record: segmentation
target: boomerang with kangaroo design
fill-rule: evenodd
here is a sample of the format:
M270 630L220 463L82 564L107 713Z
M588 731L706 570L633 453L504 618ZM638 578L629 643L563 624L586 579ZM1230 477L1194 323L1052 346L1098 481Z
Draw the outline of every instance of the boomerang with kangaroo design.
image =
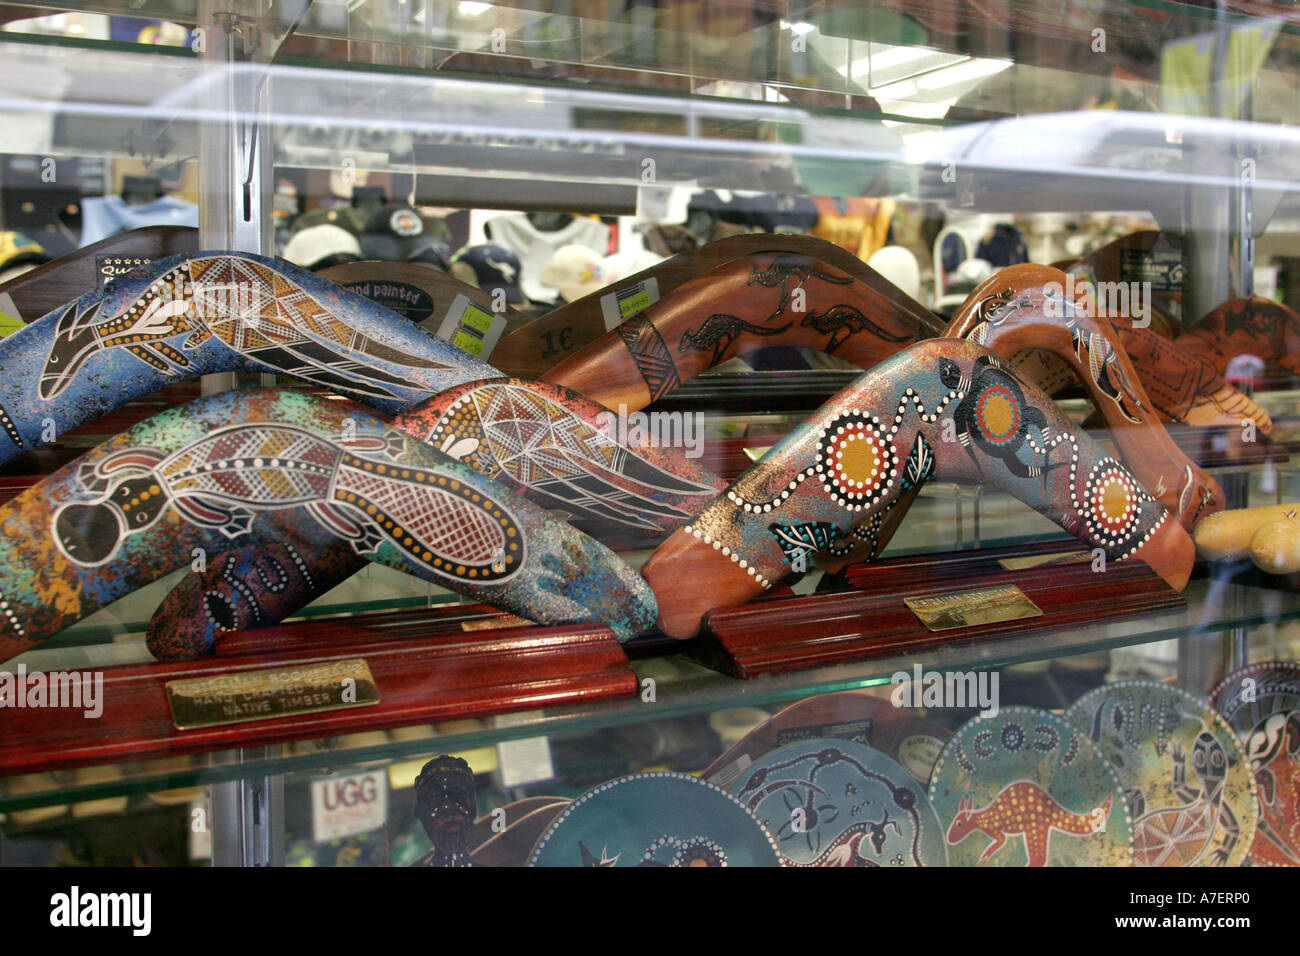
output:
M585 394L608 405L616 402L639 409L712 365L765 344L800 345L827 351L868 370L925 334L909 316L890 306L879 289L864 286L838 270L784 254L765 254L734 261L679 289L678 293L549 372L545 379L584 389ZM1020 266L998 273L973 294L950 326L952 337L975 336L1005 357L1026 348L1046 350L1061 358L1087 388L1143 480L1188 527L1202 514L1223 508L1223 496L1216 483L1177 448L1156 416L1113 331L1087 316L1091 302L1081 299L1048 296L1053 281L1063 282L1065 274L1040 266ZM731 314L712 312L718 302L731 302Z

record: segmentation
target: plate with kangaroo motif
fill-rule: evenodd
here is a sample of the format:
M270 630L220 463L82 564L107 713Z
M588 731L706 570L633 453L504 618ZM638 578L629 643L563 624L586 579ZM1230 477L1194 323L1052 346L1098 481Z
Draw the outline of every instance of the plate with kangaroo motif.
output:
M944 830L950 865L1041 866L1127 866L1131 864L1130 827L1123 794L1113 769L1099 749L1063 719L1045 710L1005 706L994 716L974 718L959 728L941 753L930 781L930 798Z

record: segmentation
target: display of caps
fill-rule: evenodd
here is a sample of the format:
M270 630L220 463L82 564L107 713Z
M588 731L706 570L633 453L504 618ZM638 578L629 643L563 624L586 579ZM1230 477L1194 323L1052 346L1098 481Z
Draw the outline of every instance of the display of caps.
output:
M464 247L452 257L450 271L453 276L490 293L494 293L499 289L503 291L507 302L518 303L525 301L519 284L522 268L518 257L500 245L488 243Z
M390 261L421 261L447 272L450 267L448 247L430 232L420 214L412 207L403 203L388 203L381 206L370 215L360 235L360 242L366 258Z
M540 282L549 287L558 289L565 300L571 302L604 287L610 280L605 271L603 258L600 254L581 244L570 244L561 248L543 267L538 277Z
M290 262L308 269L319 269L345 262L358 261L362 256L362 248L356 237L345 229L333 224L322 224L309 227L293 234L284 249L283 258Z

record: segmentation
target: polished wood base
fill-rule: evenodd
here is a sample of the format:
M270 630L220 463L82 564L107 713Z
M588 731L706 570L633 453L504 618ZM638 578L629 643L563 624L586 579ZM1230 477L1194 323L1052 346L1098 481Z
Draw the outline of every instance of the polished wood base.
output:
M635 695L639 685L622 648L609 630L598 625L542 627L533 625L467 632L436 617L431 625L413 618L396 625L388 615L323 622L302 622L261 631L249 643L228 642L221 656L198 660L112 668L103 672L103 714L94 721L77 709L5 709L5 732L0 738L0 776L129 760L317 738L417 724L576 704ZM173 726L164 685L169 681L352 658L365 659L376 682L381 702L372 706L180 731Z
M705 621L713 637L698 638L688 646L693 657L734 676L743 678L840 664L900 653L921 653L941 645L986 643L1005 635L1031 631L1037 634L1071 629L1109 619L1160 612L1184 605L1183 598L1141 561L1110 563L1104 573L1094 573L1088 561L1013 571L1004 570L997 562L1002 558L1081 550L1078 541L1064 539L1040 544L889 559L846 569L850 590L787 598L711 612ZM930 632L904 603L904 598L938 595L1014 583L1044 612L1043 616L941 632Z

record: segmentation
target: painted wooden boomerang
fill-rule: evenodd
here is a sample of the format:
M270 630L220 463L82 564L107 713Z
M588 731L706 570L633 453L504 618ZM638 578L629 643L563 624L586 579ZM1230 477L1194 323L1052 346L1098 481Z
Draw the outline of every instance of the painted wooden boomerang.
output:
M630 448L617 442L617 420L611 412L558 385L505 378L456 386L394 418L391 427L433 447L542 506L563 514L595 536L632 531L660 537L684 524L727 484L683 455L680 449L644 445ZM146 643L156 658L171 659L210 654L222 633L278 623L360 570L366 562L346 545L303 541L295 528L285 528L283 537L268 549L243 547L209 557L205 570L187 575L166 597L149 621Z
M718 240L691 252L680 254L556 309L519 330L504 336L491 356L492 363L514 375L539 378L559 363L605 335L611 327L605 313L611 309L615 321L647 300L651 289L663 300L674 294L680 287L733 260L767 253L784 253L817 261L857 280L876 291L900 317L906 316L930 335L942 335L943 325L935 316L855 256L835 244L816 237L775 234L750 234Z
M1146 487L1190 530L1201 517L1223 509L1225 498L1217 482L1189 459L1169 437L1122 346L1119 334L1084 287L1071 286L1065 273L1050 267L1027 264L1004 268L979 286L953 320L946 335L976 342L1004 357L1032 348L1067 357L1068 365L1083 383L1097 409L1101 411L1125 461Z
M100 285L101 269L119 266L122 260L154 260L180 254L191 254L198 251L198 230L191 227L165 226L149 226L112 235L39 266L0 285L0 310L29 323L66 304Z
M457 383L496 376L496 370L374 303L289 264L248 254L219 252L166 258L87 294L0 341L0 463L41 446L52 432L60 434L169 383L211 372L246 370L287 374L330 389L387 412L395 412Z
M1045 394L1008 373L994 354L971 342L930 340L912 346L857 380L777 445L684 528L673 533L653 554L642 570L659 601L661 630L680 639L697 634L709 609L742 604L789 576L795 555L846 550L872 538L884 513L908 490L933 477L990 484L1017 497L1113 560L1140 557L1177 591L1185 586L1195 557L1191 538L1125 467L1076 430ZM953 419L955 441L943 441L944 418Z
M161 414L104 443L0 508L0 658L6 659L37 644L90 613L179 566L190 564L196 548L213 555L236 543L247 547L279 543L285 528L299 528L299 539L309 548L341 540L363 556L543 623L602 621L621 638L648 630L656 614L655 600L643 581L608 549L469 468L363 412L294 390L224 392Z
M1267 364L1275 365L1300 375L1300 314L1283 304L1261 297L1242 297L1229 300L1215 308L1174 341L1178 347L1206 361L1220 375L1227 375L1229 361L1240 355L1254 355Z
M727 263L626 323L588 349L549 372L546 378L575 386L608 405L622 404L635 409L661 397L708 366L763 344L797 344L832 352L866 370L925 334L909 316L893 308L894 300L834 269L800 257L766 253ZM1201 514L1222 507L1223 496L1216 483L1179 450L1156 419L1132 367L1125 361L1115 332L1087 317L1088 302L1066 308L1064 274L1041 266L1018 266L998 273L973 294L945 333L954 337L974 337L1004 357L1026 348L1045 349L1062 358L1085 385L1144 479L1188 527ZM701 320L714 301L729 301L737 314L713 314ZM769 297L755 294L754 286L774 288ZM794 310L797 294L803 294L805 311ZM1049 300L1052 282L1057 282L1062 294ZM880 325L866 317L884 311Z

